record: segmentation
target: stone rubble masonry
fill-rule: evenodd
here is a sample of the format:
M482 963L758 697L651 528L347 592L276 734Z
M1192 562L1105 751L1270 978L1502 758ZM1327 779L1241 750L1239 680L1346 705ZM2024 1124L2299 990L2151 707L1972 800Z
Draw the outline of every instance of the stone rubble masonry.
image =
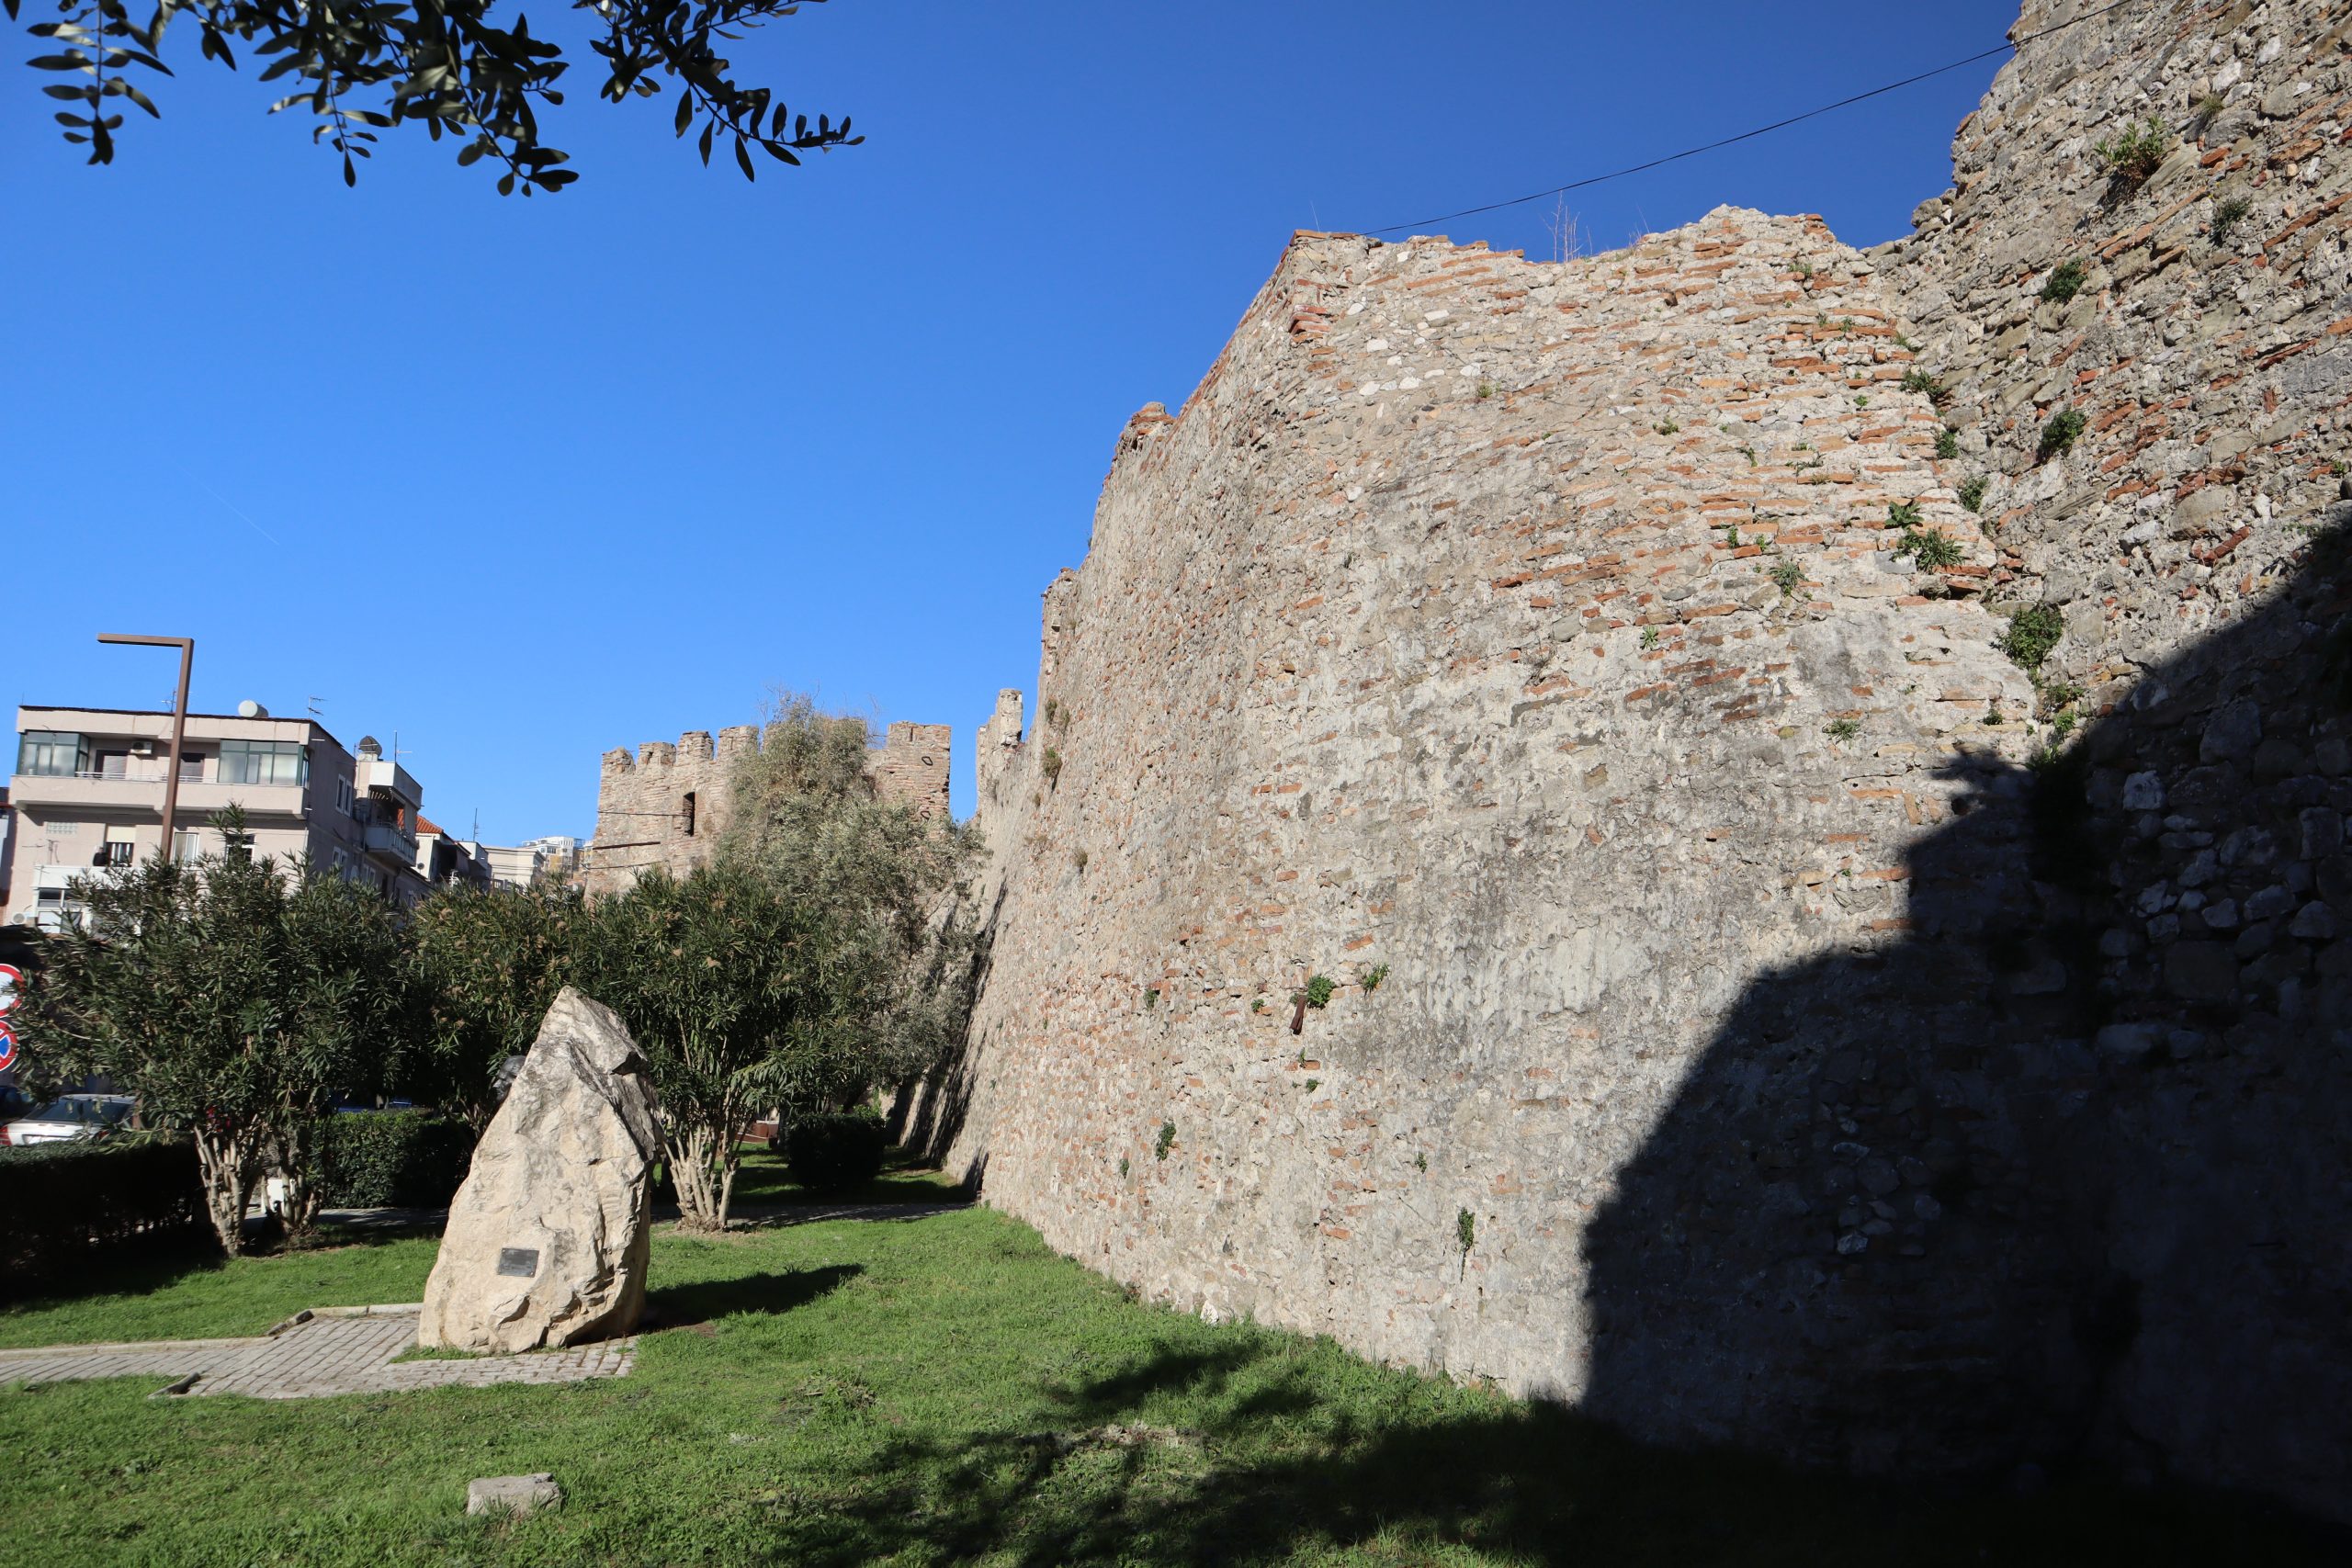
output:
M1036 713L1008 691L979 738L994 949L963 1055L907 1112L963 1175L1069 1254L1169 1303L1331 1336L1363 1354L1570 1401L1654 1439L1746 1446L1883 1473L1989 1474L2087 1455L2127 1472L2259 1489L2343 1517L2352 1470L2334 1421L2346 1407L2352 952L2335 938L2351 892L2352 734L2321 677L2350 601L2340 585L2352 400L2352 25L2318 0L2202 5L2129 6L2024 48L1958 135L1954 190L1921 207L1914 237L1859 254L1813 220L1725 209L1622 251L1547 265L1473 244L1300 233L1183 409L1147 405L1120 434L1085 562L1046 592ZM2177 144L2144 185L2108 177L2090 144L2152 115ZM2046 600L2064 630L2037 681L2000 650L2009 614ZM1896 548L1906 526L1948 537L1957 558L1928 571ZM1337 991L1294 1032L1292 995L1319 973ZM2085 414L2071 452L2038 452L2052 415ZM2087 273L2071 303L2040 298L2066 256ZM2247 216L2214 243L2216 199L2243 195ZM2023 29L2089 13L2036 0Z
M737 758L759 751L760 728L745 724L720 729L715 745L710 731L686 730L675 744L655 741L643 744L633 758L625 747L607 751L601 761L596 832L583 857L582 886L594 896L627 890L643 871L658 864L681 876L707 859L730 809L729 770ZM949 810L950 727L900 721L888 724L883 744L869 753L868 771L881 797L942 814Z

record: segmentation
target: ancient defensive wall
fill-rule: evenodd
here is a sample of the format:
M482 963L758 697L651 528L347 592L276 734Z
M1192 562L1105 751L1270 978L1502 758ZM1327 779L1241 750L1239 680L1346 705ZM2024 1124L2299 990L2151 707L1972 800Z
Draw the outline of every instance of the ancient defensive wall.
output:
M2352 526L2352 20L2317 0L2093 6L2035 0L2010 62L1956 140L1954 181L1898 243L1858 253L1815 220L1726 209L1626 250L1546 265L1472 244L1300 233L1183 409L1145 408L1120 434L1084 564L1047 590L1036 708L1012 692L980 736L995 945L964 1055L905 1107L910 1129L1062 1250L1163 1302L1330 1335L1365 1354L1566 1401L1656 1439L1737 1444L1867 1472L1994 1476L2083 1459L2350 1511L2352 1108L2351 634L2344 544ZM2157 156L2120 169L2097 145L2152 119Z
M644 870L659 865L682 875L707 858L731 807L729 771L736 759L759 752L760 728L746 724L712 732L690 729L673 743L645 742L634 756L624 747L609 750L602 759L595 837L583 854L582 882L592 895L625 891ZM943 814L949 810L950 727L900 721L888 724L882 745L868 751L867 771L880 797Z

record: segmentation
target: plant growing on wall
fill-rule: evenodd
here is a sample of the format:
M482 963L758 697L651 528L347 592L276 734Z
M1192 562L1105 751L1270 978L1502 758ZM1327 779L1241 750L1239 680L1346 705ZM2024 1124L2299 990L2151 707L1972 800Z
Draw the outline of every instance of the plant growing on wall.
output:
M1177 1129L1172 1121L1166 1121L1160 1125L1156 1137L1154 1148L1156 1159L1165 1163L1177 1136Z
M1915 366L1906 371L1900 383L1904 390L1926 396L1934 406L1940 407L1950 400L1952 394L1950 388L1937 377L1922 368Z
M2086 280L2086 271L2082 262L2075 258L2068 258L2051 270L2046 277L2040 295L2041 299L2062 304L2071 301L2081 290Z
M2044 461L2071 450L2087 425L2087 416L2079 410L2069 409L2061 412L2052 418L2043 428L2037 445L2037 461Z
M1977 474L1964 481L1957 489L1956 494L1961 505L1972 513L1979 512L1989 485L1988 477Z
M2094 145L2093 153L2111 175L2135 185L2146 180L2160 167L2171 148L2171 139L2162 124L2153 118L2127 124L2111 136Z
M2248 197L2239 194L2217 201L2209 233L2211 243L2218 247L2227 245L2239 223L2251 212L2252 205Z
M1385 963L1381 963L1365 971L1361 977L1360 985L1366 993L1376 991L1388 976L1390 966Z
M1959 434L1954 428L1945 427L1938 432L1935 441L1935 456L1939 459L1956 458L1959 454Z
M1327 1007L1336 990L1336 983L1328 976L1317 974L1311 976L1306 983L1303 994L1306 1004L1310 1009L1320 1010Z
M1959 543L1947 535L1936 529L1906 527L1894 547L1896 556L1910 555L1920 570L1933 570L1959 564L1964 556Z
M2019 609L2012 618L1999 646L2013 662L2030 672L2038 670L2064 635L2063 613L2055 605L2041 604Z

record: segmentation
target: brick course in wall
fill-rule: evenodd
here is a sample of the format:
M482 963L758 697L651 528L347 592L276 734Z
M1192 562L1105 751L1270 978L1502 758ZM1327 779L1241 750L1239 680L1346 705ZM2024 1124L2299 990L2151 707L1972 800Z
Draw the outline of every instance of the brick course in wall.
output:
M2320 5L2129 7L2025 49L1960 135L1957 185L1906 242L1857 254L1813 220L1725 209L1628 250L1554 265L1446 242L1300 234L1183 410L1145 409L1122 433L1084 566L1048 589L1036 714L1009 693L982 735L980 821L991 845L995 947L964 1057L907 1106L908 1123L1060 1248L1162 1301L1328 1334L1369 1355L1571 1400L1651 1438L1738 1444L1881 1472L1972 1474L2078 1459L2265 1491L2340 1516L2352 1479L2332 1423L2352 1400L2345 1337L2352 964L2335 934L2351 891L2340 525L2351 340L2344 199L2347 30ZM2089 144L2136 115L2204 125L2140 186L2089 171ZM2002 650L2014 612L2048 600L2064 632L2036 680ZM2218 193L2246 187L2254 214L2234 247L2196 243ZM2086 258L2089 288L2063 306L2038 295L2062 252ZM2051 414L2085 412L2072 452L2037 451ZM1337 983L1324 1010L1291 999L1317 973Z

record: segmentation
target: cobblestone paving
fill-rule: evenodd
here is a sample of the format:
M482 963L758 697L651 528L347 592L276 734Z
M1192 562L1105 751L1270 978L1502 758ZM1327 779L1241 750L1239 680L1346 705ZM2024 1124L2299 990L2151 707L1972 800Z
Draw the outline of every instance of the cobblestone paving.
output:
M158 1375L189 1394L235 1393L275 1399L515 1382L557 1383L627 1374L633 1363L636 1337L553 1351L461 1359L395 1360L414 1340L418 1314L412 1307L373 1310L363 1315L315 1315L259 1337L34 1348L0 1351L0 1386L141 1375Z

